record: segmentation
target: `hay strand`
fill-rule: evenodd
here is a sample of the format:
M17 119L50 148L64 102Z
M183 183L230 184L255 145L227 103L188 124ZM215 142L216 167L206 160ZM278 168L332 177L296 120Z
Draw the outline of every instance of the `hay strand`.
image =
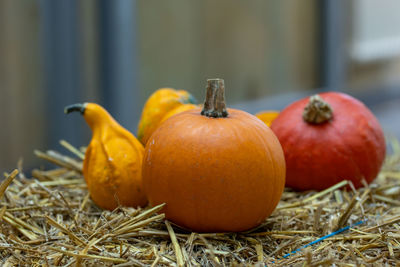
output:
M172 227L170 223L166 220L165 223L166 226L172 242L176 257L177 264L179 267L183 267L184 265L184 260L181 248L177 240L176 236Z
M19 173L17 169L16 169L9 175L8 176L0 185L0 201L3 196L5 191L7 188L11 183L17 175Z

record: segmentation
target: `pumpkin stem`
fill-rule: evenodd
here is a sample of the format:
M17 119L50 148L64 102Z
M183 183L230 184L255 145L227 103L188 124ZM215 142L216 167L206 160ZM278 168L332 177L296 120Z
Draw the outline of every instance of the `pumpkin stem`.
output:
M303 118L306 122L314 124L318 124L323 123L330 120L332 118L333 114L333 110L330 105L326 102L317 94L310 97L309 102L304 109L303 114Z
M227 117L228 113L226 109L225 99L225 95L224 80L218 78L214 79L207 79L206 96L204 106L202 112L201 110L201 115L216 118Z

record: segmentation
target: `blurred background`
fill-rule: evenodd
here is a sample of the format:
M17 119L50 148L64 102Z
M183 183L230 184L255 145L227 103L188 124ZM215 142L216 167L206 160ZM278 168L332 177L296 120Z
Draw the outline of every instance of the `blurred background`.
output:
M41 0L0 0L0 171L10 171L22 157L25 169L39 166L44 163L34 157L33 150L62 149L57 141L64 139L76 146L87 145L90 139L90 131L80 115L64 116L63 106L78 102L92 101L102 104L124 126L135 133L143 104L151 93L162 86L188 90L201 102L204 98L204 90L207 78L225 78L228 105L254 113L263 109L281 109L292 101L316 92L331 90L342 91L359 98L376 114L387 134L400 138L400 2L395 0L379 1L370 0L336 1L323 0L289 1L242 0L198 1L174 0L167 1L157 0L136 1L126 0L71 0L67 1Z

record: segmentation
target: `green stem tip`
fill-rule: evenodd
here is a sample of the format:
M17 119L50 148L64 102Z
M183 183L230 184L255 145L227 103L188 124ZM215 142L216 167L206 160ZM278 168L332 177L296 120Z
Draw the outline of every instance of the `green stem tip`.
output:
M67 114L74 112L80 112L82 116L84 114L87 104L88 103L78 103L76 104L69 105L64 108L64 113Z

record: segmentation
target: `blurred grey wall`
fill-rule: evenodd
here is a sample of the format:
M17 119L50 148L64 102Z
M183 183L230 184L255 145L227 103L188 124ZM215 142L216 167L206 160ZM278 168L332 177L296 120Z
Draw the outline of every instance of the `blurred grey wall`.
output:
M32 152L34 148L46 146L46 125L50 122L46 121L46 111L45 91L43 84L43 71L42 52L40 44L40 24L38 2L33 0L21 1L0 1L0 172L14 168L19 158L23 157L27 160L32 160Z
M250 1L216 1L208 0L192 2L183 0L167 1L148 0L138 2L139 39L141 84L145 97L156 88L168 86L190 90L199 100L203 101L206 78L220 77L225 79L227 100L231 103L297 89L313 88L319 86L318 73L319 38L318 31L317 1L266 1L262 0Z
M400 89L400 58L396 53L387 58L375 58L364 63L353 56L352 49L359 39L360 21L369 21L368 29L378 30L382 25L368 19L368 7L358 7L361 1L350 1L308 0L304 1L224 0L219 1L153 0L140 1L122 0L75 0L65 1L43 0L0 0L0 171L5 171L15 167L18 159L23 156L27 168L38 167L43 162L33 157L33 149L61 149L57 141L64 138L75 146L86 145L90 138L90 132L83 119L75 113L67 117L63 113L64 106L76 102L93 101L104 105L121 124L135 132L140 112L147 97L159 87L173 87L187 90L194 94L199 101L203 101L206 78L219 77L225 79L228 105L247 107L254 104L253 100L258 99L260 108L269 108L268 99L281 108L288 101L287 95L298 96L326 87L327 83L337 85L336 89L360 95L372 95L370 99L378 99L388 84ZM391 7L383 4L382 9Z

